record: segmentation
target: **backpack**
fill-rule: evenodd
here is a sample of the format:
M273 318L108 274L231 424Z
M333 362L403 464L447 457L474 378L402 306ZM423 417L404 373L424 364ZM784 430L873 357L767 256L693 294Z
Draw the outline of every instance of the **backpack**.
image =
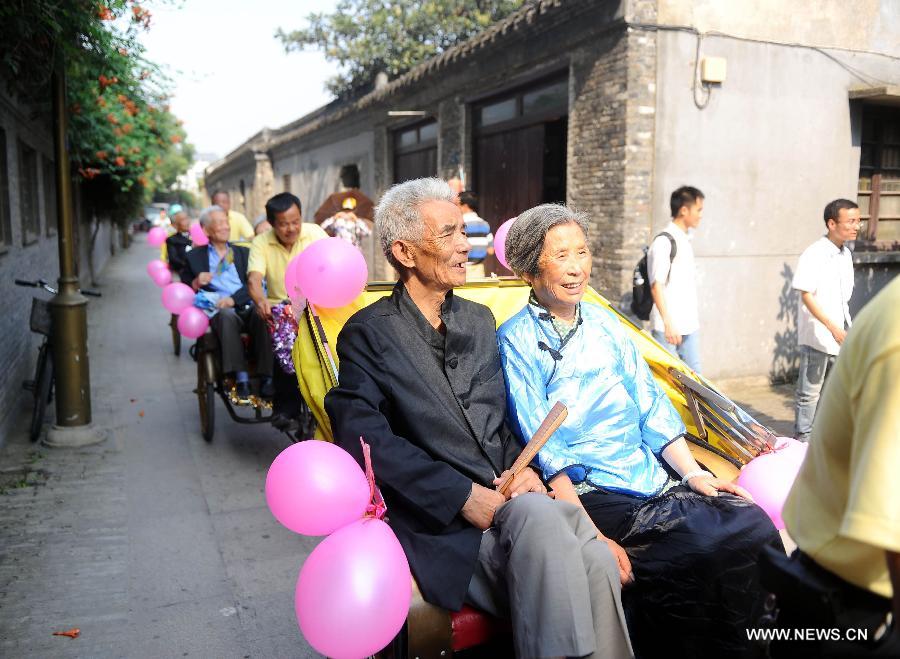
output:
M648 320L654 303L651 292L651 286L648 274L648 262L647 255L649 246L644 246L643 254L633 270L633 285L631 305L631 310L637 318L644 321ZM673 236L666 232L662 232L654 237L654 241L660 236L665 236L669 239L671 246L669 277L671 273L671 265L677 253L677 245ZM667 275L667 284L669 278Z

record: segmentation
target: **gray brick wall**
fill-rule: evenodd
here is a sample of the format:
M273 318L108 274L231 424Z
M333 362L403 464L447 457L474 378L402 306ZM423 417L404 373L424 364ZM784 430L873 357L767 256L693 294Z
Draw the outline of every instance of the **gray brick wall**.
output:
M6 138L6 171L0 171L0 178L5 178L8 186L8 210L11 233L8 243L0 246L0 297L4 302L4 313L0 314L0 434L0 446L4 443L20 413L30 413L31 397L21 387L22 380L31 378L41 337L30 332L29 321L32 297L50 298L48 294L32 289L14 286L14 279L45 279L55 286L59 273L55 190L52 136L48 119L35 119L30 109L17 104L6 93L0 93L0 126ZM37 178L40 229L37 240L24 244L20 202L22 189L33 177ZM93 257L95 272L99 273L119 244L120 233L112 229L109 222L103 222L95 240ZM90 286L90 277L87 263L91 226L79 221L75 241L76 265L82 286ZM37 174L20 171L19 146L22 142L38 152Z

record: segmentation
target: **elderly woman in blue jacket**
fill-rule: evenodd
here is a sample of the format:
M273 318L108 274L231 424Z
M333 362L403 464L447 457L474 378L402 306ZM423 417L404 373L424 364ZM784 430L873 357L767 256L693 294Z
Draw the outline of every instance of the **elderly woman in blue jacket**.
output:
M684 424L618 320L601 306L580 302L589 283L591 268L587 216L559 204L545 204L521 213L511 228L505 244L508 266L533 287L528 304L499 328L498 341L507 383L510 422L522 441L532 436L556 400L568 406L568 417L539 453L537 463L556 497L582 506L619 559L633 644L638 656L737 656L750 651L745 628L754 626L764 596L757 579L756 558L764 544L783 546L774 526L743 489L703 471L688 451Z

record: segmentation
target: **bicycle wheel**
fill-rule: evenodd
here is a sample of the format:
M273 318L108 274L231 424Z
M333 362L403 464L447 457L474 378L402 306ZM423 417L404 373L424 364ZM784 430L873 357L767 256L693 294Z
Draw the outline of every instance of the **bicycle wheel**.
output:
M200 352L197 362L198 378L197 392L202 435L205 441L211 442L214 434L215 418L215 383L210 377L211 359L208 353Z
M177 321L178 317L172 313L170 324L172 334L173 348L173 352L176 357L180 356L182 339L181 335L177 327Z
M49 402L53 376L52 356L50 352L48 343L45 341L40 348L35 373L33 391L34 401L29 436L31 441L36 441L42 429L47 406Z

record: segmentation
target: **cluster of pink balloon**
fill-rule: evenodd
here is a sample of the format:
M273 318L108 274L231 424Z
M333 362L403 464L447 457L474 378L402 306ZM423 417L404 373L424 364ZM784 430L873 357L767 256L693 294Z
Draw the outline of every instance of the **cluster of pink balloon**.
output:
M193 306L195 293L190 286L179 282L172 282L172 275L167 263L159 259L154 259L148 263L146 271L156 285L162 288L162 304L170 312L178 316L177 327L180 333L185 337L195 339L203 335L209 326L209 320L204 312ZM151 229L151 235L155 229L161 229L165 241L165 230L160 227Z
M295 611L300 629L306 639L318 652L336 659L355 659L372 655L386 646L398 633L407 617L411 596L411 577L406 557L393 531L377 514L371 514L373 491L371 484L352 456L341 448L324 441L312 440L290 446L279 454L270 466L265 483L266 501L271 512L280 523L290 530L305 535L328 535L311 553L301 568L295 590Z
M782 516L782 512L784 504L805 457L808 445L792 438L778 437L774 450L759 455L743 467L737 480L738 484L750 492L756 502L768 515L778 530L786 528Z
M301 300L306 299L317 307L328 308L342 307L353 301L364 290L368 277L367 265L361 250L341 238L329 237L314 242L292 259L285 271L285 288L294 305L302 307Z

